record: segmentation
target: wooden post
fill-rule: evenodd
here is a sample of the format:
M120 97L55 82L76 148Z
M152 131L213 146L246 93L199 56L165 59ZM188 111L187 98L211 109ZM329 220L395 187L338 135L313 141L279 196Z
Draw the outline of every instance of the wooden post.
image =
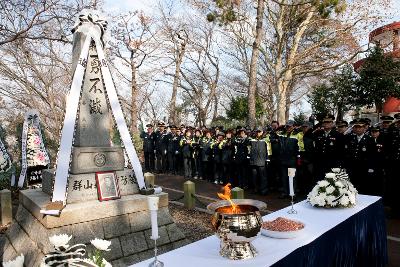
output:
M0 225L7 225L7 224L12 222L12 210L11 191L9 190L5 189L0 191Z
M193 196L195 193L195 183L191 182L192 181L188 181L184 183L184 206L189 209L193 209L195 206L195 200Z
M144 175L145 184L147 188L151 188L154 187L155 181L155 175L152 173L148 172L147 171Z
M231 192L232 199L244 199L244 190L239 187L236 187L232 189Z

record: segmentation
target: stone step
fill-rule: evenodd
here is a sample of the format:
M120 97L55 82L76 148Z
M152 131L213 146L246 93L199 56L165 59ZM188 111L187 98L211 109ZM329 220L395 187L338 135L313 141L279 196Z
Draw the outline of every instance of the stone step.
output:
M147 196L137 194L133 195L124 196L119 199L101 202L97 200L68 204L66 206L62 211L59 217L49 215L45 216L39 212L50 202L50 196L39 189L29 189L27 190L20 191L20 203L31 213L47 228L52 228L89 221L132 213L148 210L147 200ZM160 209L168 206L168 193L161 193L156 195L160 197L159 205Z

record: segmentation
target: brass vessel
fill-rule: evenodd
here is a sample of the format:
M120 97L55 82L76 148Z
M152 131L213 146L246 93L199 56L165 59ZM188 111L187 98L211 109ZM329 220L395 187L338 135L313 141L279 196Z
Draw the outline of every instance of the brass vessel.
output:
M212 223L217 235L221 240L220 247L220 254L224 257L235 260L248 259L255 257L257 255L257 251L253 245L250 242L254 240L260 231L262 224L262 218L259 211L266 209L266 204L260 201L248 199L233 199L232 201L237 205L240 210L238 213L231 213L231 205L229 201L225 200L212 203L207 206L207 209L213 212Z

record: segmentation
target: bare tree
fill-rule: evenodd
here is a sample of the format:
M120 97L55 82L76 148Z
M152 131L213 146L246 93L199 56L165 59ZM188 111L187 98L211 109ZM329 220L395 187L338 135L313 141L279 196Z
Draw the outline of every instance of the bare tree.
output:
M191 53L186 56L187 60L181 69L182 80L180 86L184 91L185 96L190 99L190 104L195 106L196 122L199 125L205 125L208 115L212 106L213 101L215 101L217 93L217 88L220 76L220 71L219 60L214 51L214 31L212 26L208 25L205 27L198 27L194 33L190 43L192 48Z
M112 51L119 60L120 58L120 62L115 62L115 65L122 65L124 68L116 66L115 69L124 79L130 86L131 98L129 106L132 133L138 133L137 123L138 121L138 96L142 87L147 81L143 76L139 77L139 69L144 67L144 64L147 59L151 64L151 56L158 47L154 45L155 40L151 26L153 23L152 18L146 15L142 12L135 11L122 15L118 16L116 25L113 28L112 32L113 36L116 40L112 47Z
M63 120L66 94L70 86L70 54L64 51L71 51L71 29L76 15L82 8L88 6L79 3L52 1L2 1L2 21L0 54L2 58L0 62L0 95L6 104L0 108L6 109L8 114L20 114L31 108L37 109L41 116L46 133L56 140ZM11 116L2 116L2 120L13 120ZM10 7L16 7L12 11Z

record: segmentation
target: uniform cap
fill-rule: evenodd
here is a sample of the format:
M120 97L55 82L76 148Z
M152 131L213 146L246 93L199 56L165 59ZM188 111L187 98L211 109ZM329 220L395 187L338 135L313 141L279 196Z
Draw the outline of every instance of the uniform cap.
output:
M391 122L395 119L391 116L385 115L386 116L381 116L380 119L384 122ZM396 113L395 117L397 115Z
M373 126L369 129L372 131L380 131L380 127L377 125L375 126Z
M322 120L322 122L333 122L335 118L333 115L326 115Z
M154 126L151 124L148 124L145 126L149 128L152 127Z
M347 127L348 126L348 122L344 120L338 120L340 121L336 121L336 126L339 127Z
M353 122L353 125L356 126L366 126L364 125L368 124L366 120L362 118L357 118L359 119L355 119Z
M294 126L295 124L296 123L292 120L288 120L285 125L288 126Z

